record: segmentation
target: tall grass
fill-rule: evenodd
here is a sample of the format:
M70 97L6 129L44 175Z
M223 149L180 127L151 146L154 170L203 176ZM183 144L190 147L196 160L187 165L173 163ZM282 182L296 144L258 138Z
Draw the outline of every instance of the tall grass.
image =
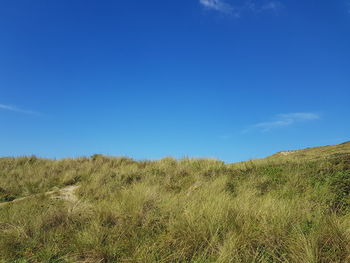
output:
M97 155L90 158L68 159L56 161L29 157L0 159L0 200L4 202L16 198L37 194L32 198L0 206L0 262L82 262L191 262L195 263L258 262L296 262L301 263L322 262L350 262L350 156L346 155L318 160L300 161L262 160L230 165L214 160L183 159L179 160L168 158L157 161L136 161L126 158L114 158ZM73 184L81 185L76 193L79 201L69 202L39 194Z

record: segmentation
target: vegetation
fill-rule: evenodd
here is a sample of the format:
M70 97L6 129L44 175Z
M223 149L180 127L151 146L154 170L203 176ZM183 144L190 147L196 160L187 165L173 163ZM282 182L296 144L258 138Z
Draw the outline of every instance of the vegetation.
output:
M87 158L56 160L41 159L34 157L0 158L0 262L22 263L37 262L61 263L66 262L163 262L221 263L232 262L298 262L303 263L350 262L350 143L340 145L309 149L284 156L278 154L265 159L235 164L225 164L217 160L201 159L187 159L175 160L169 157L158 161L136 161L126 158L114 158L98 155ZM70 185L79 185L75 192L79 200L56 198L43 193L60 189ZM26 196L18 202L8 202Z

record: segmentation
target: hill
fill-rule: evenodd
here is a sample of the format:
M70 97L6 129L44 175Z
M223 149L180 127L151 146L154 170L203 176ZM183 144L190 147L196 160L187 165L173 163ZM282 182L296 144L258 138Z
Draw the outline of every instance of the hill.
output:
M285 154L281 152L265 159L235 164L225 164L221 161L200 159L187 159L176 160L168 157L158 161L137 161L127 158L115 158L98 155L87 158L56 160L41 159L34 157L0 158L0 262L141 262L187 262L200 263L219 262L350 262L350 142L341 145L312 148Z
M288 159L293 160L303 160L307 159L311 160L313 159L315 160L323 158L329 158L338 157L341 155L346 155L350 154L350 141L344 143L336 145L333 145L318 147L309 148L300 150L282 151L271 156L266 159L273 160L284 160Z

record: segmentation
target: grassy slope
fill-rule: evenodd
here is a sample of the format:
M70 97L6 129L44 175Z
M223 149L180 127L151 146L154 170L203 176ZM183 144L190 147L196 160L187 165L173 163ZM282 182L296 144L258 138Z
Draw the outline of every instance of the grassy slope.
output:
M57 161L29 157L0 159L0 200L4 201L48 191L75 184L81 185L77 192L80 201L72 203L39 195L23 201L0 207L0 262L194 262L198 263L217 262L350 262L350 143L340 145L307 149L285 156L278 154L265 159L229 165L219 161L190 159L176 160L167 158L157 161L136 162L126 158L110 158L98 155L91 158L69 159Z
M306 159L311 160L315 160L323 158L335 158L345 154L350 154L350 141L341 144L335 145L326 146L309 148L304 149L295 151L287 155L283 155L282 152L277 153L265 159L272 160L278 160L280 161L288 159L291 160L304 160Z

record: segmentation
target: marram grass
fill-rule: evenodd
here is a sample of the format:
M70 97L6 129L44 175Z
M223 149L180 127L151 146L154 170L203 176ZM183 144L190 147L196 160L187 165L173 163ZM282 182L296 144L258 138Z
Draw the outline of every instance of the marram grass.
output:
M0 158L0 262L22 263L37 262L61 263L66 262L132 262L147 263L186 262L199 263L258 262L323 263L350 262L350 151L341 146L341 152L337 153L334 145L328 155L322 147L322 158L283 158L277 157L237 164L225 164L221 161L190 159L175 160L169 157L158 161L136 161L126 158L114 158L97 155L90 158L68 159L56 161L32 157ZM62 198L44 194L50 191L54 192L69 185L80 185L75 191L76 199ZM8 202L23 197L28 197L16 202Z

